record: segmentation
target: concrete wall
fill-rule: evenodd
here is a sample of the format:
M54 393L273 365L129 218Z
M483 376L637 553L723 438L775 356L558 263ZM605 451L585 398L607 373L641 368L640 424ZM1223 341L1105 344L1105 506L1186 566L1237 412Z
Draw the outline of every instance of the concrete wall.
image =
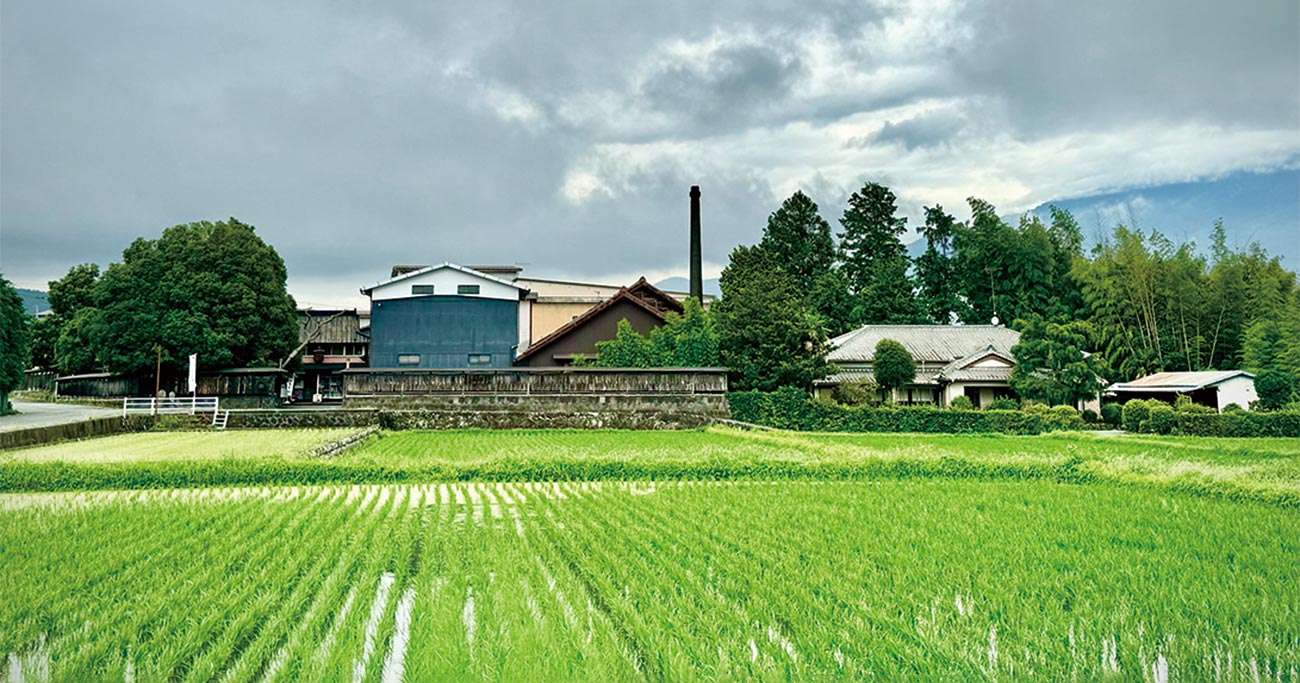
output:
M1258 399L1256 392L1253 378L1243 376L1239 376L1228 380L1218 385L1217 400L1217 408L1221 413L1228 404L1235 403L1244 409L1250 410L1250 404Z
M518 301L472 297L448 296L421 297L378 301L373 302L371 325L371 368L433 368L508 367L512 364L518 339ZM468 354L491 354L491 363L479 366L469 366ZM419 363L411 366L398 365L398 356L405 354L420 355Z

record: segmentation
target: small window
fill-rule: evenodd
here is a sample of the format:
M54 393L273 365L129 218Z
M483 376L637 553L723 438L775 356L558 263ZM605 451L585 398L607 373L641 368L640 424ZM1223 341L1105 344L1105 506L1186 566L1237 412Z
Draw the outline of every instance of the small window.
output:
M434 295L434 285L428 284L421 285L417 284L418 285L412 285L411 290L411 295Z
M457 294L462 295L476 295L480 293L480 285L457 285Z
M468 363L471 365L490 365L492 357L491 354L468 354Z
M398 365L419 365L421 358L419 354L398 354Z

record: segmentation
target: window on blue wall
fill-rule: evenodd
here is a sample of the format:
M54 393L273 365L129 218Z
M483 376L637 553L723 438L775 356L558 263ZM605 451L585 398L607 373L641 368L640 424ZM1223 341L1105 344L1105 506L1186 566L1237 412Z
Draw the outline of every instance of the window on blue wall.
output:
M457 285L457 294L462 295L476 295L480 293L480 285Z
M411 290L411 295L434 295L434 285L428 284L422 285L418 284L416 285L412 285Z
M471 365L489 365L491 362L491 354L468 354L468 363Z
M397 360L399 365L419 365L421 358L419 354L399 354Z

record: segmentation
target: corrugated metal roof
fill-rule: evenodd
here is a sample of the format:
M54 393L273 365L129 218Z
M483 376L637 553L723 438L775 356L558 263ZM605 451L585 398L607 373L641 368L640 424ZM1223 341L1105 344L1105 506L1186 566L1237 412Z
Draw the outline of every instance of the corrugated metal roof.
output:
M876 345L883 339L892 339L902 344L917 361L949 363L991 346L996 353L1010 358L1010 348L1019 342L1019 333L1006 327L987 325L867 325L835 338L830 343L834 348L828 355L829 362L873 362Z
M356 311L300 311L298 319L299 343L308 341L321 344L344 344L367 343L370 339L361 333L360 318Z
M1254 377L1252 373L1240 370L1228 371L1168 372L1155 373L1126 383L1118 383L1111 386L1107 391L1191 391L1215 385L1239 376Z

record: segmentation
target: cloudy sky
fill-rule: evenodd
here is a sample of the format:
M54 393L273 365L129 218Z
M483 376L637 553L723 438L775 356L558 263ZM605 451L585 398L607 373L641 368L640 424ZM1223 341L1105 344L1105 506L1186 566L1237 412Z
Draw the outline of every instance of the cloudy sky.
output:
M1278 254L1300 241L1300 7L1294 0L1253 0L1246 9L1220 0L801 2L502 3L498 2L79 2L4 0L0 24L0 270L21 286L40 287L79 261L112 262L131 239L177 223L234 216L253 224L287 261L291 290L303 303L357 303L357 287L383 278L393 262L521 263L530 274L617 281L679 274L686 268L687 189L703 186L707 270L716 275L734 244L757 241L767 215L797 188L813 196L834 223L848 194L869 179L892 186L908 216L938 202L964 217L964 198L980 195L1008 215L1064 200L1101 218L1121 209L1145 215L1145 225L1194 236L1222 215L1243 239L1259 237ZM1159 202L1199 201L1175 226ZM1249 195L1215 192L1239 182L1275 188ZM1265 223L1241 208L1263 200ZM1300 246L1286 260L1295 269Z

